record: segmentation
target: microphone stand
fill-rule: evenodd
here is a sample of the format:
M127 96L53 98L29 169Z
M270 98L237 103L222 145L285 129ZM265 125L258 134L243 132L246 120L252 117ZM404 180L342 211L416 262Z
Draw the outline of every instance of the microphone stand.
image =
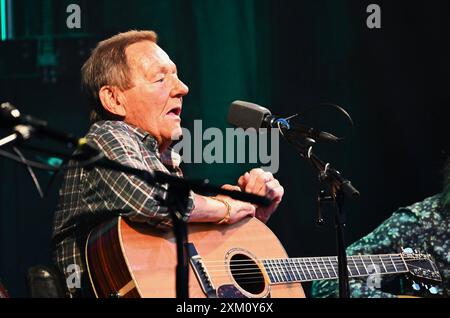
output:
M166 202L171 213L176 241L177 260L176 273L176 292L177 298L184 299L189 299L189 265L188 242L188 236L187 217L186 219L189 196L189 188L185 186L176 184L169 184Z
M318 222L320 225L323 221L321 214L321 207L323 203L331 203L334 208L334 220L336 232L336 245L338 260L339 294L340 298L349 298L350 296L348 271L345 244L344 229L346 221L346 215L343 206L345 197L353 199L359 198L360 192L352 185L350 181L344 178L337 170L332 167L330 163L325 163L313 153L313 144L315 144L315 140L308 138L306 139L289 128L280 128L282 135L288 143L292 145L300 152L301 156L308 160L318 172L318 176L322 187L327 185L329 189L329 193L320 189L317 201L318 203ZM304 139L309 145L305 145L298 141Z

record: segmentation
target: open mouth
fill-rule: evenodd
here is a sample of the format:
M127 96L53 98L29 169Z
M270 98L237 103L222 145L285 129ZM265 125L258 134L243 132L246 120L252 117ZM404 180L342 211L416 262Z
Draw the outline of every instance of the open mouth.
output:
M176 106L169 110L170 111L166 114L169 115L180 116L181 114L181 106Z

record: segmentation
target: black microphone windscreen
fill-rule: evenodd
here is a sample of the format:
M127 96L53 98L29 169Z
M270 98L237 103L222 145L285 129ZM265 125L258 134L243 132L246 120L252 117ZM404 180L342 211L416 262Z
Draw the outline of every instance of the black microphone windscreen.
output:
M227 118L227 122L232 125L238 127L245 129L249 128L253 128L258 129L262 127L263 121L265 117L271 115L271 112L267 109L263 107L256 104L251 103L237 100L231 103L228 114Z

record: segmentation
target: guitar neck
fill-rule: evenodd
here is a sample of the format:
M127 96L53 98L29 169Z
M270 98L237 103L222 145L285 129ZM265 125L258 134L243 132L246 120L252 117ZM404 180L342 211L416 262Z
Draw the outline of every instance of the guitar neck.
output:
M281 259L270 259L262 260L262 263L269 277L271 283L276 284L281 283L300 282L320 280L334 279L338 278L338 260L335 255L334 257L291 258ZM363 277L376 274L382 275L404 273L408 272L408 268L401 254L385 254L381 255L359 255L347 257L347 264L348 274L350 278L357 277Z

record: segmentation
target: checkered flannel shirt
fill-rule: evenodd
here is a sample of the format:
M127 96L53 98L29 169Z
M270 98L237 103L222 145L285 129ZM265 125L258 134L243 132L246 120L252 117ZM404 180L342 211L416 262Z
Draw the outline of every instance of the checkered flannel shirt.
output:
M66 172L63 183L59 193L59 202L55 213L53 237L54 245L53 258L67 285L68 297L88 297L93 295L89 286L84 257L84 247L87 235L93 227L109 218L119 215L136 222L145 222L152 226L164 229L170 229L172 224L168 209L164 203L167 193L167 187L163 185L153 186L132 175L98 167L82 168L78 166ZM120 121L102 121L92 125L86 137L90 141L94 143L109 159L134 168L150 171L161 171L178 176L183 176L178 164L181 160L179 155L170 149L160 155L156 140L148 133L143 130ZM188 215L192 211L193 207L192 193L188 205Z

